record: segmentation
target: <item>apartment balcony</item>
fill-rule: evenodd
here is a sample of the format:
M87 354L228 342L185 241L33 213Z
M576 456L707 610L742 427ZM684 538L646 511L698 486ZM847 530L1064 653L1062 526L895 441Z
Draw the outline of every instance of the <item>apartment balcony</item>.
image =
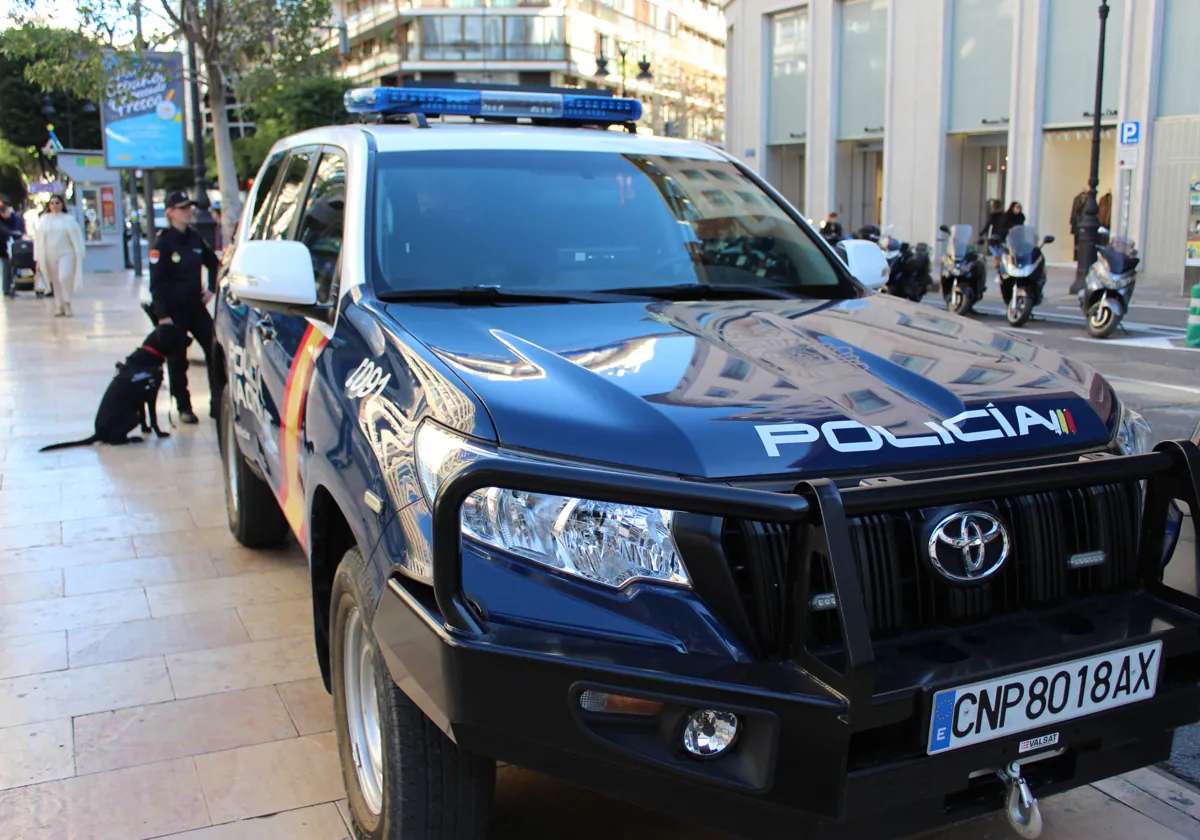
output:
M401 5L397 0L382 0L345 17L348 38L353 42L362 36L369 33L382 26L394 23L399 16Z
M554 5L554 0L402 0L402 7L404 11L428 9L465 9L488 8L504 9L523 8L546 8Z
M509 43L483 45L479 43L460 42L415 46L406 51L406 66L419 62L444 62L489 63L498 62L541 63L550 62L565 64L569 56L569 48L563 44Z
M371 56L347 63L342 70L342 76L355 84L372 84L381 75L392 72L400 65L401 55L399 48L391 47L382 50Z
M423 15L418 18L416 29L417 37L406 48L404 57L407 67L416 62L508 62L565 64L569 58L569 47L565 38L565 19L558 15L500 14L493 15L444 13Z

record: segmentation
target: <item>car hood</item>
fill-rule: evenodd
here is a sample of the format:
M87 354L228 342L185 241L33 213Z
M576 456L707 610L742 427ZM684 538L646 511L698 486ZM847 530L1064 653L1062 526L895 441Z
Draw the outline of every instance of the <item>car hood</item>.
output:
M487 407L501 443L510 446L691 477L724 478L855 472L882 474L919 465L978 462L1103 445L1112 438L1114 398L1110 385L1096 372L1053 351L973 321L882 295L847 301L776 300L493 306L391 304L388 313L449 365Z

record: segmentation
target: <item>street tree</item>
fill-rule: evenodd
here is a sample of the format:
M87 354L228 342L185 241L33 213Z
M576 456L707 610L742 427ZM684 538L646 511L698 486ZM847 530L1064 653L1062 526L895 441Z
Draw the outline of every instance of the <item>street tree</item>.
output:
M166 23L158 43L177 43L186 56L189 42L195 48L197 81L206 88L211 116L217 178L222 202L222 223L227 241L242 212L237 171L227 112L229 100L252 101L256 88L279 76L297 78L313 71L322 74L315 54L318 47L329 39L330 0L159 0L158 12ZM70 50L55 42L56 49L35 49L26 75L46 89L72 89L78 94L103 92L108 73L104 60L136 63L135 43L127 29L131 9L129 0L78 0L77 13L81 30L95 42L103 43L103 50ZM38 0L16 0L31 14ZM153 0L131 0L148 8Z

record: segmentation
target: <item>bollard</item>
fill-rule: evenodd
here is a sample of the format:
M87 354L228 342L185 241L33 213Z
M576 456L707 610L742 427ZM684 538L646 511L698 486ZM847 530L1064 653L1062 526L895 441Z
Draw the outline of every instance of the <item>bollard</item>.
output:
M1200 348L1200 284L1196 284L1191 291L1190 313L1188 317L1186 339L1186 345L1190 348Z

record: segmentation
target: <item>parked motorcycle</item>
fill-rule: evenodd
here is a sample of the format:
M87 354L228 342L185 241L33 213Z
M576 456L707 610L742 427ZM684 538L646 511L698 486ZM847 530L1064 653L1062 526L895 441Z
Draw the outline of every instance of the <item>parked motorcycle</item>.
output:
M940 225L941 232L949 234L947 248L941 264L941 289L948 311L961 315L967 315L986 292L986 269L983 258L977 253L973 238L973 229L972 225L958 224L951 227Z
M1085 287L1078 294L1081 309L1086 317L1086 329L1092 337L1105 338L1112 334L1120 324L1129 307L1135 286L1136 267L1140 261L1133 240L1121 237L1108 239L1107 232L1102 228L1104 235L1101 241L1106 243L1099 249L1096 260L1089 269Z
M911 247L895 226L889 226L879 240L879 245L890 265L890 275L885 291L889 294L919 302L932 284L931 267L928 245L924 243L917 243L916 247Z
M1042 247L1056 240L1050 234L1040 241L1036 229L1029 225L1020 225L1011 229L1006 236L997 279L1006 308L1006 317L1011 325L1019 327L1028 321L1035 307L1042 302L1046 275Z

